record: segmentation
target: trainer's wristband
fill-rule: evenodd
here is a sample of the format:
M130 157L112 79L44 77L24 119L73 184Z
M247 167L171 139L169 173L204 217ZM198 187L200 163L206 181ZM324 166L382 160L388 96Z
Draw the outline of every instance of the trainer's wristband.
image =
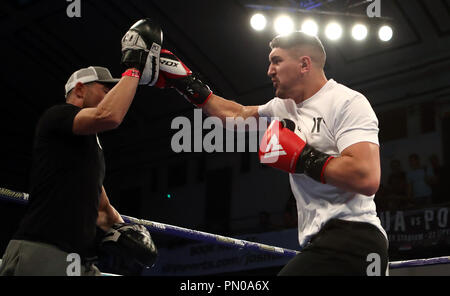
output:
M135 69L129 69L125 71L122 75L122 77L124 76L128 76L133 77L140 78L141 74L139 70Z

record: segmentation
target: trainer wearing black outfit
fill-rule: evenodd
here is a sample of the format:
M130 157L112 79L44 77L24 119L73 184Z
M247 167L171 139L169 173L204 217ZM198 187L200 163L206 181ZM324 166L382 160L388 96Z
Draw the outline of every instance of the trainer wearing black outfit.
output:
M149 244L149 234L144 230L124 224L120 215L110 204L103 185L105 173L105 164L101 145L96 133L113 129L119 126L127 112L136 92L138 84L150 84L158 78L153 75L159 71L153 69L156 59L159 66L159 50L155 51L162 41L162 30L148 20L142 20L134 25L122 40L122 64L126 70L120 79L113 79L108 69L101 67L90 67L81 69L72 74L66 85L66 103L52 107L46 111L39 121L36 131L33 150L33 162L31 178L31 189L27 212L18 230L6 249L0 271L1 275L101 275L98 269L89 258L96 256L96 238L97 226L104 231L117 231L121 234L116 242L117 248L127 256L135 252L123 250L121 243L132 231L134 236L138 231L142 241L137 240L140 248L145 249ZM76 253L81 260L78 271L68 266L73 262L71 253Z

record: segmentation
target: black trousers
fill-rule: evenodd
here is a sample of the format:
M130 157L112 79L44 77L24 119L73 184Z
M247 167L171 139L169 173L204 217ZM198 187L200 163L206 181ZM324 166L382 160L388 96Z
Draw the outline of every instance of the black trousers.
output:
M69 253L63 251L55 246L46 243L23 240L11 240L6 249L0 269L0 276L65 276L69 275L68 270L72 270L69 266L70 262L68 258ZM100 276L101 274L97 267L91 263L87 262L80 262L79 276Z
M324 225L322 229L311 239L309 244L297 255L282 268L278 275L282 276L347 276L386 275L388 263L388 243L385 237L376 226L368 223L344 221L345 220L332 219Z

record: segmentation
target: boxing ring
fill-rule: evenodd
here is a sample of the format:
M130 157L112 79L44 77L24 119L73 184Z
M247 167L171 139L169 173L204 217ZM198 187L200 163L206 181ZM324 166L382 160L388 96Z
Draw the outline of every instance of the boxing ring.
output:
M190 240L219 245L230 248L235 248L240 250L244 250L248 252L257 252L284 257L288 260L300 252L299 250L290 249L246 240L228 237L224 236L167 224L140 219L133 217L121 215L125 222L144 225L148 230L152 234L156 233L173 236ZM444 256L440 257L408 260L389 262L389 271L398 269L414 267L425 267L435 265L450 264L450 256ZM28 201L29 195L26 193L13 191L5 188L0 188L0 201L16 203L25 205ZM111 274L102 274L105 275L113 275Z

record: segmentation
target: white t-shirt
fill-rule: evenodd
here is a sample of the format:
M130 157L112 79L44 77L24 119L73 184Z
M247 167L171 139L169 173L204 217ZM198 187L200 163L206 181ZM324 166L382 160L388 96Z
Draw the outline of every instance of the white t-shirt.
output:
M260 116L269 118L290 119L296 123L297 127L296 133L310 145L320 151L335 157L339 156L344 149L359 142L371 142L378 145L378 120L368 100L361 94L331 79L315 94L301 103L297 104L291 99L281 99L276 97L264 105L259 106L258 111ZM376 226L387 237L376 212L374 197L346 191L331 185L318 182L303 174L289 174L291 187L297 203L298 221L298 235L300 246L304 246L313 235L317 233L326 222L333 218L351 221L357 221L370 223Z

